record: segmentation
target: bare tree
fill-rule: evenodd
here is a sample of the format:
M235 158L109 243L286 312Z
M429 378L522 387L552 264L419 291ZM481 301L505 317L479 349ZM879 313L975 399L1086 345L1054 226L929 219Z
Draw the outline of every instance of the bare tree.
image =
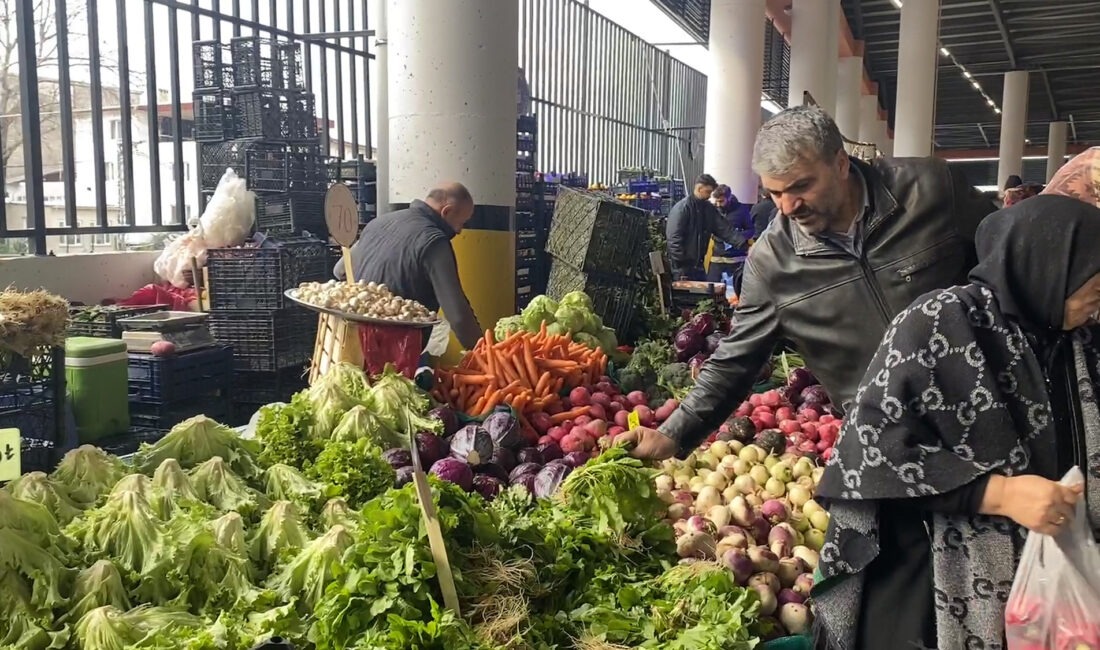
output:
M54 0L34 0L35 58L33 64L39 72L39 95L40 127L29 137L38 137L42 140L44 165L56 167L60 164L60 139L55 135L60 127L60 85L56 77L59 69L58 49L57 8ZM25 136L21 121L21 76L25 68L18 56L18 39L16 15L16 0L0 0L0 160L7 179L9 168L22 169L22 147ZM118 105L117 89L92 88L84 79L88 74L90 62L86 55L88 18L84 0L69 0L64 20L67 40L70 44L68 66L72 80L72 108L76 113L91 106L92 93L99 92L105 105ZM100 58L101 73L118 70L114 48L104 48Z

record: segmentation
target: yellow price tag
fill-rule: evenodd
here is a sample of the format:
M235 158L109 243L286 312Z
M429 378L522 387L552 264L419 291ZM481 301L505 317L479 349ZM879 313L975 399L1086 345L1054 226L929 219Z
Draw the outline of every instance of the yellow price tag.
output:
M0 429L0 481L6 481L13 480L21 476L21 456L20 433L18 429Z
M640 425L640 420L638 415L636 411L631 411L628 415L628 428L631 430L638 428Z

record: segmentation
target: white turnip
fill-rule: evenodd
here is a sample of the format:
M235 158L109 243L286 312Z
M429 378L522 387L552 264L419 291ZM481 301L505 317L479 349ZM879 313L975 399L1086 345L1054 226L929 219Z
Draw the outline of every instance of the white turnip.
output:
M781 501L777 499L771 499L765 501L761 507L761 515L769 521L773 526L782 522L786 522L789 512L786 505Z
M819 510L809 516L809 521L813 529L820 531L826 531L829 523L829 514L823 510Z
M788 603L782 606L779 610L779 619L784 628L792 635L801 635L806 633L810 630L812 619L809 609L804 604Z
M758 487L756 482L751 475L744 474L736 477L733 484L740 494L746 495L755 493Z
M796 546L792 551L792 555L803 560L811 571L816 570L818 563L818 553L817 551L806 546Z
M763 486L771 478L770 474L765 466L757 464L751 467L748 475L752 477L757 484Z
M729 524L731 515L729 509L724 505L717 505L708 509L706 516L714 525L717 529L719 529Z
M785 484L793 480L793 472L790 464L785 461L780 461L775 463L769 468L771 476L781 481Z
M695 501L696 510L704 512L717 505L722 505L722 500L721 493L715 488L711 486L703 486L699 491Z
M778 593L781 587L778 577L774 573L757 571L748 580L747 586L752 587L762 587L774 594Z
M705 478L705 483L721 491L727 487L728 481L724 474L718 471L711 471Z
M804 534L804 541L806 546L816 552L820 551L825 542L825 532L816 528L812 528Z
M689 530L677 539L677 552L680 557L685 558L715 559L716 543L712 535L695 530Z
M779 567L776 575L780 581L782 587L794 587L799 576L805 574L806 566L804 562L800 558L792 557L787 557L779 559Z
M803 573L797 577L792 588L797 592L808 598L811 594L812 589L814 585L814 576L810 573Z
M724 441L718 440L713 443L708 447L708 451L714 454L719 458L723 460L729 455L731 451L728 443Z
M811 494L809 490L797 484L793 484L788 490L788 498L791 503L791 505L797 508L801 508L804 504L810 500Z
M801 605L805 602L805 597L789 588L782 588L777 595L777 601L780 607L789 603L793 603Z
M722 564L730 570L738 584L744 586L747 582L752 574L753 570L753 564L743 549L739 548L731 548L722 553L720 557Z
M668 506L666 518L676 521L685 520L690 514L690 509L688 506L678 503L673 503Z
M756 585L751 587L756 591L760 601L760 608L759 613L764 616L768 616L776 612L777 604L776 593L770 590L765 585Z
M786 484L782 481L773 477L768 479L764 484L764 488L767 493L773 497L778 498L784 496L786 489Z
M773 574L778 570L778 556L765 546L753 546L748 549L749 556L758 572ZM778 578L776 581L776 590L778 590Z

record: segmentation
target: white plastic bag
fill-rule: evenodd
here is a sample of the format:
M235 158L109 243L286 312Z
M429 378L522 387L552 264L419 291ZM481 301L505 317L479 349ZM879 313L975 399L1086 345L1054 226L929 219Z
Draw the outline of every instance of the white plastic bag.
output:
M434 327L431 333L428 343L424 352L430 356L439 357L445 353L449 343L451 329L446 319L441 319L441 322Z
M178 288L186 288L191 286L191 261L194 257L199 268L205 265L206 257L206 246L202 238L194 231L190 231L168 242L154 263L154 270L157 275Z
M233 169L229 168L220 180L214 194L195 226L203 238L208 248L221 248L241 245L251 233L255 214L255 194L247 189L245 180L237 176Z
M1073 524L1056 537L1030 532L1026 541L1006 607L1005 619L1008 650L1022 650L1100 648L1100 553L1091 532L1084 499L1079 501ZM1079 468L1073 467L1060 482L1068 486L1082 483L1084 478Z

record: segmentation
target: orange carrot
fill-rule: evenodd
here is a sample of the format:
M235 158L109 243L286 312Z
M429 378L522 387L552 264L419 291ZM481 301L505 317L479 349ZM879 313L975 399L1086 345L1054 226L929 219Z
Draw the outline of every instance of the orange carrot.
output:
M537 385L541 373L539 371L535 363L532 348L529 342L523 346L523 350L526 374L529 380L530 386L533 387Z
M579 417L582 415L587 415L589 411L589 407L586 406L580 407L551 416L550 421L554 424L559 424L565 421Z

